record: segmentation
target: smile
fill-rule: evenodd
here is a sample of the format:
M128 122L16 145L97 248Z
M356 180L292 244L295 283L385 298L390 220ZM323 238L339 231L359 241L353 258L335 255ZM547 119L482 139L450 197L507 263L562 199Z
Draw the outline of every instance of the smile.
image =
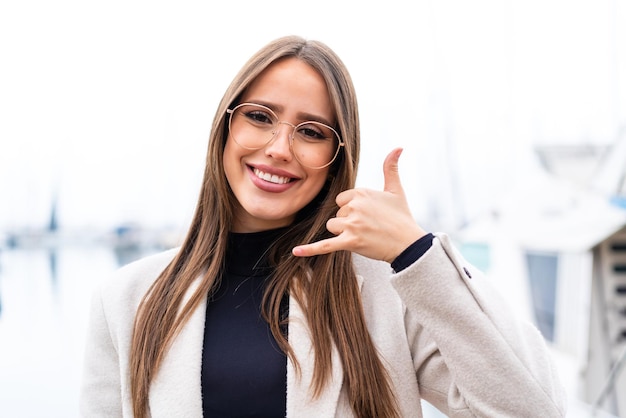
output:
M268 182L274 183L277 184L284 184L289 183L292 179L288 177L279 176L277 175L264 172L256 168L253 168L253 171L256 176Z

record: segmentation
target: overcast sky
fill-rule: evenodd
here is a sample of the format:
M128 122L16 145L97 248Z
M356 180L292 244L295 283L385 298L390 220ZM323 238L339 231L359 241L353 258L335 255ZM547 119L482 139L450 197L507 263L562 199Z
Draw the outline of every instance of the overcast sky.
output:
M340 55L353 75L361 108L363 152L358 184L381 188L383 156L395 146L405 147L400 173L417 218L426 221L436 212L453 224L455 217L479 212L501 193L521 181L533 166L531 145L554 143L610 143L626 119L626 11L625 1L593 0L582 1L444 0L365 2L319 0L315 2L260 1L47 1L7 0L0 7L0 229L43 225L47 220L53 195L58 193L60 222L66 227L108 227L123 222L139 222L149 226L165 224L185 225L192 213L200 183L210 125L219 99L233 76L252 53L277 36L296 34L325 42Z

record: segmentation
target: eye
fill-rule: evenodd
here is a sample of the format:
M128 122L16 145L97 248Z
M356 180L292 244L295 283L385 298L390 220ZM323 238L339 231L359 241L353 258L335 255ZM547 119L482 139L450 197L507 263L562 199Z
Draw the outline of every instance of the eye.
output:
M310 141L323 141L328 139L332 137L331 132L320 125L313 123L309 122L298 126L297 133L299 137L305 140Z
M251 121L260 124L268 124L273 125L273 120L272 116L268 113L264 111L260 110L249 110L243 109L242 112L245 117Z

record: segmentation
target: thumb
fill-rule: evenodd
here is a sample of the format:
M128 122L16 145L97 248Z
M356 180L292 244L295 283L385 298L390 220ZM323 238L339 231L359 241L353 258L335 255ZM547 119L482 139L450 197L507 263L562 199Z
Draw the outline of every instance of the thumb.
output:
M403 150L402 148L396 148L389 153L385 159L383 164L384 182L384 191L395 193L403 193L402 185L401 184L399 174L399 168L398 164L399 158Z

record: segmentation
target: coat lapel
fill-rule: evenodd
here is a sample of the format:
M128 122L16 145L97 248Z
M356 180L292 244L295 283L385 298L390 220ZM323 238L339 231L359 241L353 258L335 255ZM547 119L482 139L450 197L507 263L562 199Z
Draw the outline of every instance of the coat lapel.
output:
M324 386L322 393L314 399L312 391L313 369L315 358L311 336L302 308L293 296L290 296L289 307L289 342L300 365L300 376L296 371L295 365L289 359L287 367L287 417L313 417L317 418L328 417L335 417L338 410L345 410L345 405L339 405L344 376L341 361L336 347L333 343L331 356L332 360L332 369L330 381ZM357 277L360 290L363 282L362 277Z
M290 297L289 308L289 341L300 366L300 374L298 375L294 364L289 359L287 367L287 417L334 417L343 379L343 373L338 353L333 345L332 360L333 365L331 379L318 397L313 398L312 388L313 368L315 357L310 332L302 309L294 297Z
M165 417L169 418L176 417L202 417L201 375L202 355L206 306L206 296L192 314L188 322L182 329L179 335L174 339L150 388L150 408L152 418ZM201 279L197 279L187 291L185 301L186 302L196 289Z

